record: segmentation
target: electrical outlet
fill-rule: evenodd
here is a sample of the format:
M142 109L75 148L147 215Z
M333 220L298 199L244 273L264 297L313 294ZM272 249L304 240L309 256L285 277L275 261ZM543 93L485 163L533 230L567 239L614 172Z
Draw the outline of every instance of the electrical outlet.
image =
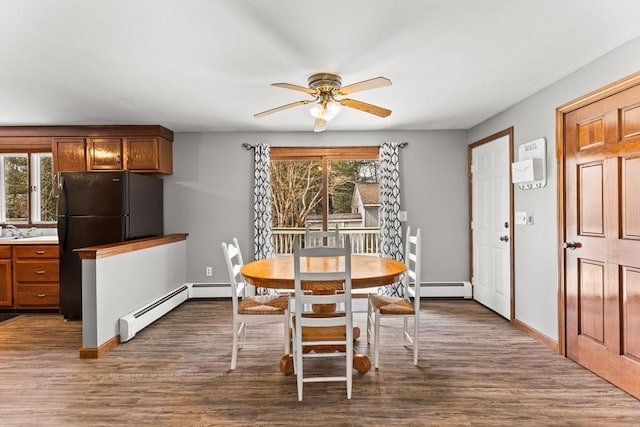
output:
M207 268L206 266L206 276L212 276L212 267L208 266Z

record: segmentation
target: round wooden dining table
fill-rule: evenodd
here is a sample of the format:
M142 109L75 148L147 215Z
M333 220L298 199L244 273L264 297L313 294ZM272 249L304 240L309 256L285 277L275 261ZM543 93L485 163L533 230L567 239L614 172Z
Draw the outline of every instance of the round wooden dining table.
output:
M388 258L368 255L351 254L351 265L352 288L357 289L388 285L399 281L402 275L406 270L406 266L403 262ZM240 271L247 283L255 286L276 289L294 289L294 275L293 256L280 256L272 258L257 260L244 264ZM344 257L307 258L303 257L301 261L301 271L315 271L328 272L343 269ZM343 285L329 282L302 282L302 288L317 293L334 292L341 289ZM354 367L359 373L367 373L371 366L368 355L355 353L353 361ZM292 355L288 354L283 356L279 366L282 372L289 373L293 372L293 364ZM359 329L354 327L354 338L359 337Z

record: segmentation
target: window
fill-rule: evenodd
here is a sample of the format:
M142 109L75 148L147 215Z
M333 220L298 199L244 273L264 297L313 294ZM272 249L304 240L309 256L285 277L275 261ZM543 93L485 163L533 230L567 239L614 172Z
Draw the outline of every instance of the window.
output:
M329 229L337 225L346 233L351 234L352 244L357 244L356 252L378 253L378 222L379 192L377 178L379 147L368 147L294 148L271 147L271 179L274 239L276 253L289 253L293 235L302 233L306 224L310 224L315 228Z
M30 225L52 223L56 222L56 202L53 191L52 154L41 152L26 152L21 153L0 153L0 178L2 184L0 202L0 221L5 223Z

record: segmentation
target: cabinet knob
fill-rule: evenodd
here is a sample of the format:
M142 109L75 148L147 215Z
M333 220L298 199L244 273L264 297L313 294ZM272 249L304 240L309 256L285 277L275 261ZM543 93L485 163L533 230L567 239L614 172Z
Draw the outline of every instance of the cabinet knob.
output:
M35 253L38 255L42 255L45 254L45 251L41 250L37 250Z
M46 297L46 294L42 293L38 294L35 295L39 298L43 298Z
M46 272L43 270L36 270L35 273L38 274L43 274Z

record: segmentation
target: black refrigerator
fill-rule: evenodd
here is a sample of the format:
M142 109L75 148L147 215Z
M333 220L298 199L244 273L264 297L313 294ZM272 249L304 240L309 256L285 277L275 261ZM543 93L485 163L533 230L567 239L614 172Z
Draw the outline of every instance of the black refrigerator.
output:
M128 172L64 172L60 174L59 185L58 214L57 226L60 254L60 311L66 319L82 319L82 267L80 258L74 249L163 235L163 181L157 177Z

